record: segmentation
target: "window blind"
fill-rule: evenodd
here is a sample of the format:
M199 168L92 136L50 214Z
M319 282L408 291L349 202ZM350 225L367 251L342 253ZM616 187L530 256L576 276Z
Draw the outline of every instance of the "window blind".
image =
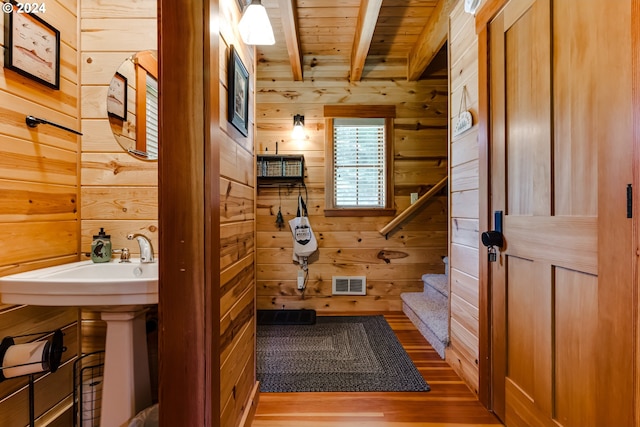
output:
M150 158L158 158L158 88L157 81L151 75L147 74L146 85L146 151Z
M335 206L341 208L355 207L384 208L386 203L385 162L385 119L334 119L333 139L334 173L334 196Z

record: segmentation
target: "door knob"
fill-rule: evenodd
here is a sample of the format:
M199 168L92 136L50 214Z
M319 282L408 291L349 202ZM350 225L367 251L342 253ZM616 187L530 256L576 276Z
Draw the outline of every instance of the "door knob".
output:
M481 240L483 245L487 247L502 247L504 243L503 234L498 231L493 230L491 231L486 231L481 234Z

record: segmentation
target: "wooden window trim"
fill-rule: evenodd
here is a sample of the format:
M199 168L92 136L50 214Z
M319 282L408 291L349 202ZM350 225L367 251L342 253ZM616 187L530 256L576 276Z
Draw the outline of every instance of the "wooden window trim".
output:
M394 148L393 133L394 120L396 116L395 105L324 105L324 116L326 121L325 130L325 203L324 216L329 217L366 216L394 216L396 212L394 205L393 158ZM333 173L334 169L333 152L333 122L335 118L385 118L385 132L386 154L385 159L386 168L385 208L336 208L334 202L334 180Z

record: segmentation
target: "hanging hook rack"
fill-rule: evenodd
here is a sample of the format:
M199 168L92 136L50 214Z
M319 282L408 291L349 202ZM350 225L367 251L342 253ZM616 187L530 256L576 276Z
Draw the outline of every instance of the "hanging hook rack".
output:
M38 118L30 115L26 117L25 121L28 127L32 128L36 128L40 124L46 124L54 126L72 133L79 135L83 135L82 133L64 126L54 123L44 119Z

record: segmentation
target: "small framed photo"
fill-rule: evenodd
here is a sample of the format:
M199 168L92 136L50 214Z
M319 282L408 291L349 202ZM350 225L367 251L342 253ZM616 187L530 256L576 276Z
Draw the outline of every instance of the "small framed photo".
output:
M228 79L228 121L245 136L248 136L248 112L249 90L249 74L233 45L231 45L227 71Z
M60 32L37 15L38 11L36 8L32 13L25 13L26 9L18 11L20 5L12 0L9 4L4 2L3 6L10 4L14 9L7 14L5 10L4 24L6 48L5 47L4 67L54 89L59 90L60 70Z
M127 119L127 97L128 81L126 77L118 72L116 72L113 77L108 88L107 99L107 112L109 116L124 121Z

